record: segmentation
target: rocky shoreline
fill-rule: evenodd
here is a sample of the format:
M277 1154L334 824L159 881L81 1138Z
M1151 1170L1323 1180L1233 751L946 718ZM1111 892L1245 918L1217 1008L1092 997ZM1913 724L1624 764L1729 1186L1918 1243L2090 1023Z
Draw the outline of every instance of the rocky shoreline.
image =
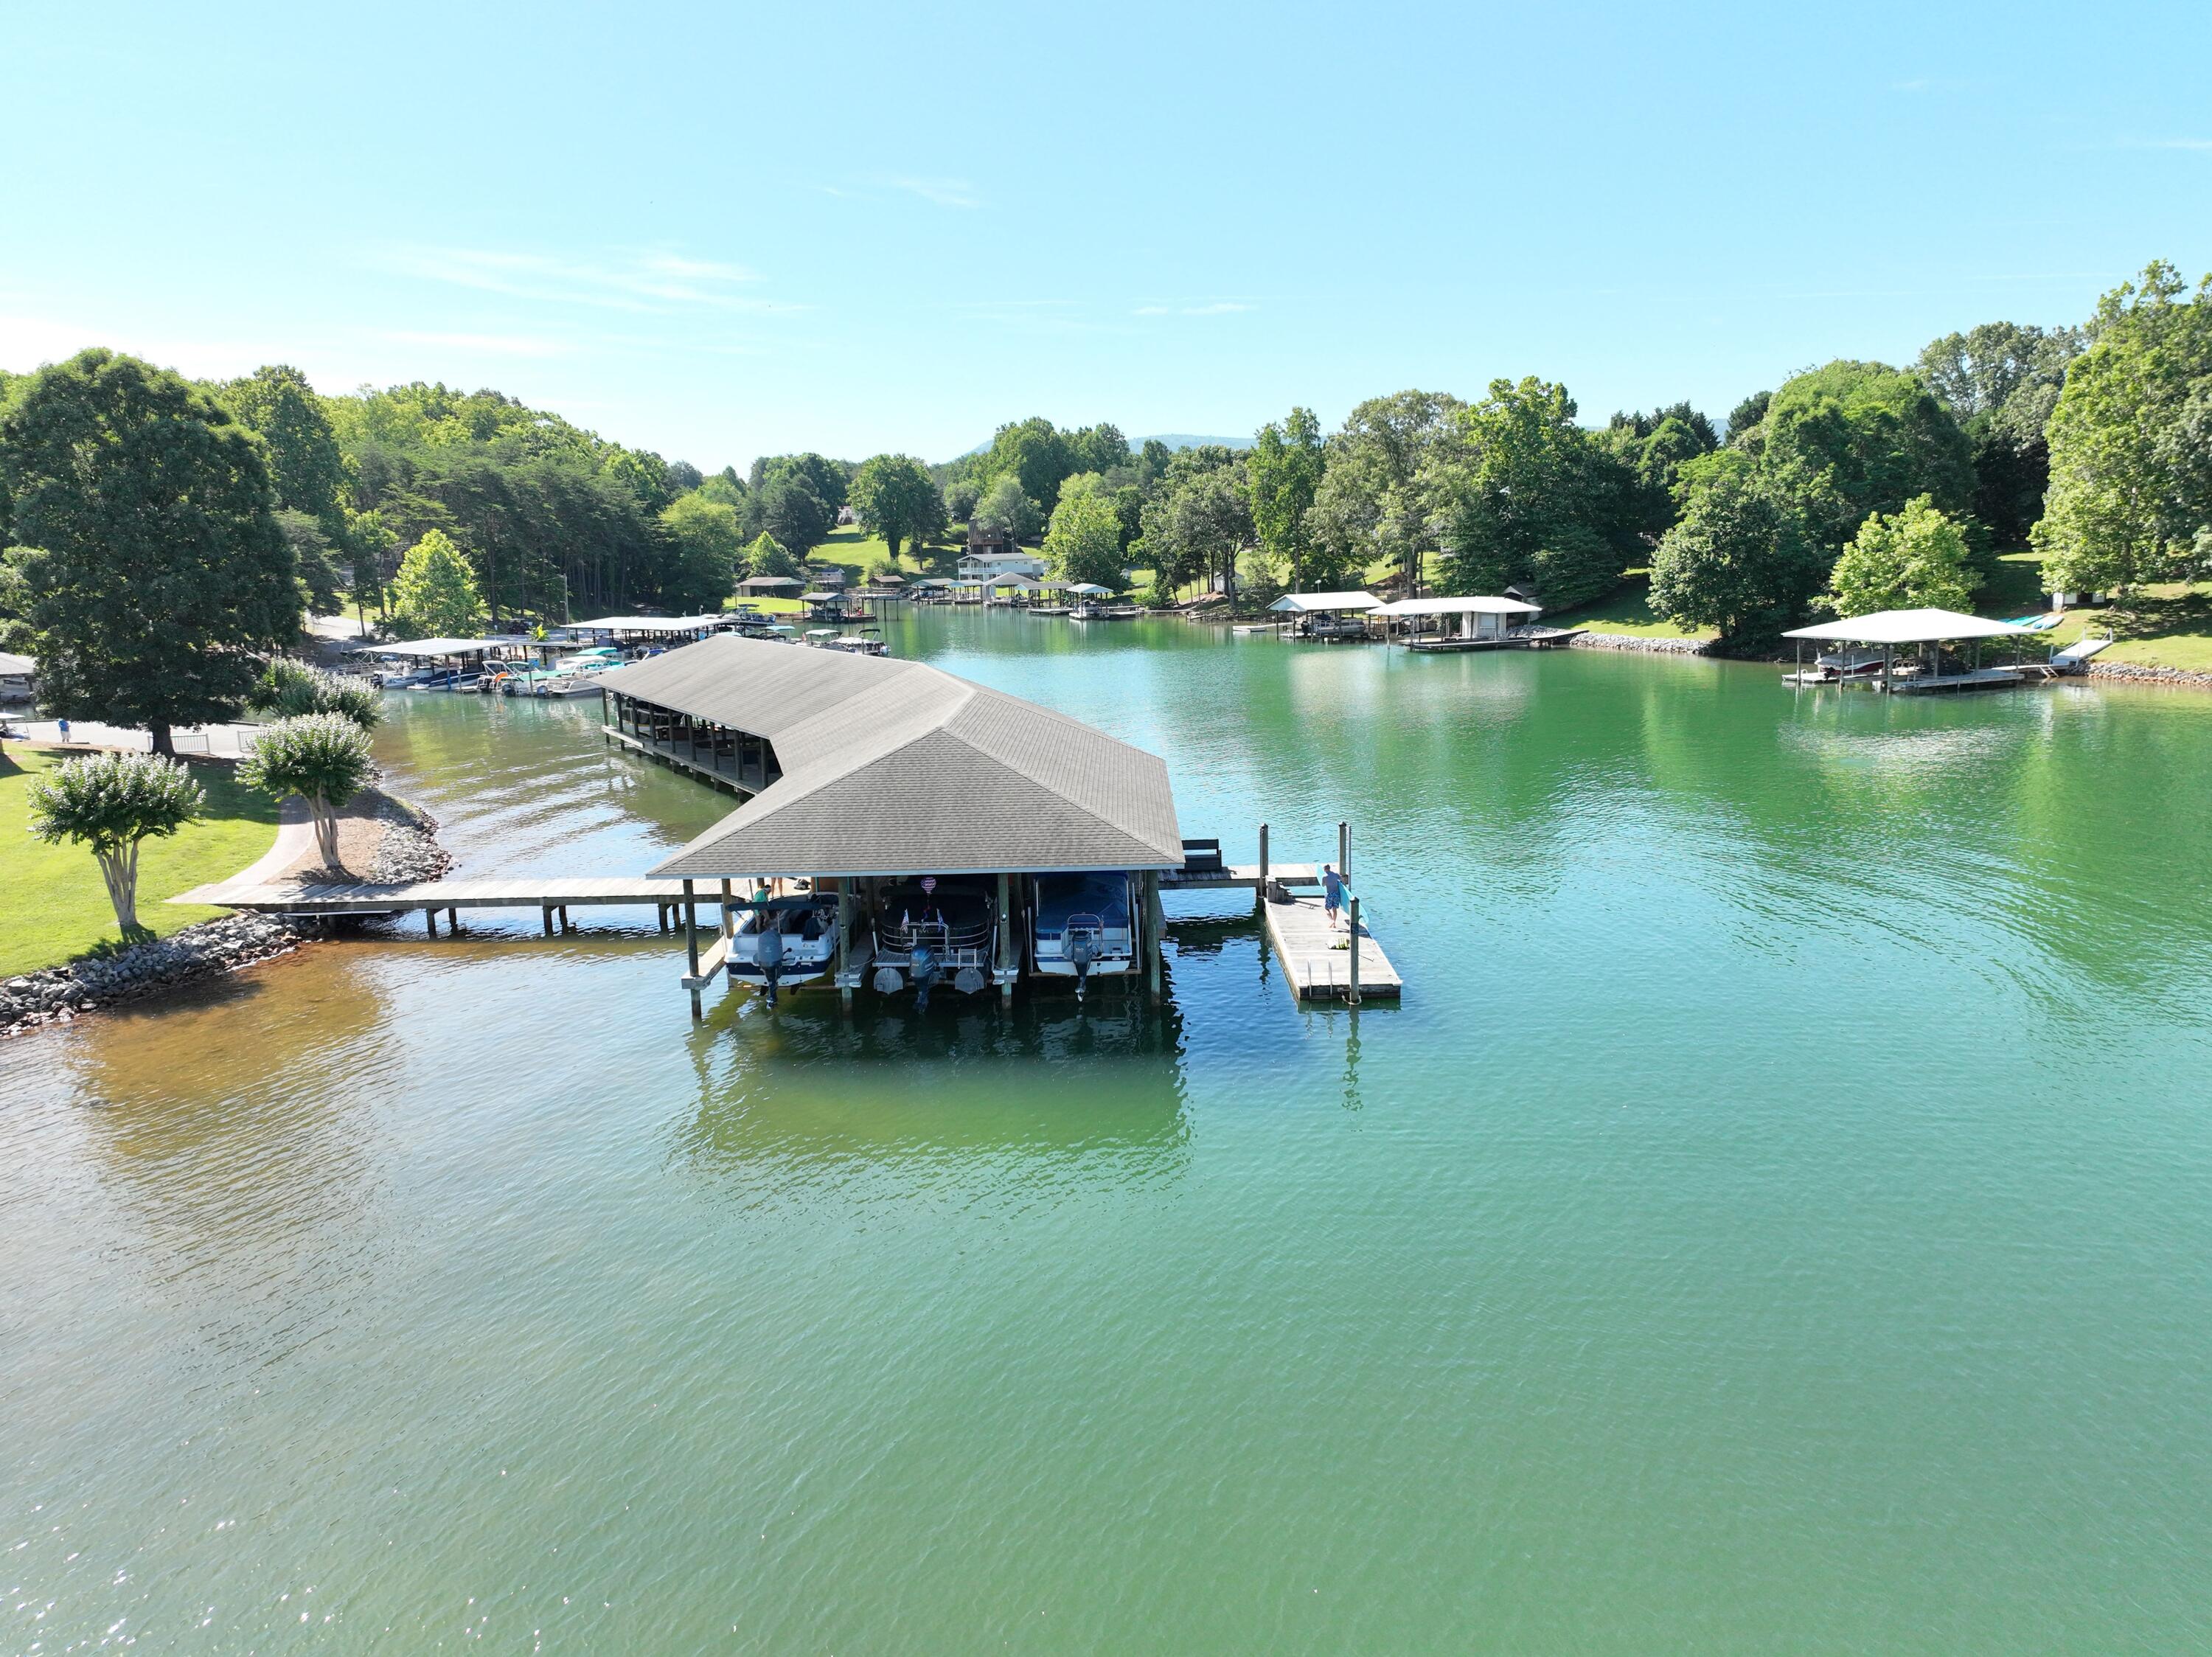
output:
M0 983L0 1038L13 1036L40 1026L66 1023L108 1006L141 999L293 951L305 939L303 931L288 920L252 913L240 913L188 927L170 936L133 945L103 957L90 957Z
M1584 632L1570 641L1570 648L1681 655L1704 655L1710 642L1693 638L1676 638L1601 632Z
M0 1039L51 1025L64 1025L107 1007L148 998L293 952L320 934L316 924L242 911L184 929L171 935L0 982ZM362 874L340 872L336 878L390 884L437 879L452 868L455 860L436 842L437 822L426 811L392 796L382 795L374 817L382 832L374 857ZM319 870L295 875L303 886L315 884Z
M2150 684L2185 689L2212 690L2212 673L2132 663L2093 661L2088 665L2087 677L2129 683Z

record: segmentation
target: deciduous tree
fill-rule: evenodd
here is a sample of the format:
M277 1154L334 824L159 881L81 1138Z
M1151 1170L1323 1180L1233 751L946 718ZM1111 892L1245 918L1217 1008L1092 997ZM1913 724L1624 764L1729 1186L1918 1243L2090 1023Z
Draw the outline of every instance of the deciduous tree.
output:
M390 603L395 624L408 638L471 637L484 623L482 597L467 561L455 543L441 530L428 531L405 554L391 588Z
M1316 538L1310 515L1326 472L1326 448L1316 417L1310 409L1294 406L1283 423L1270 423L1261 429L1246 461L1253 521L1260 545L1292 591L1304 590L1316 570Z
M171 753L173 727L234 717L255 679L258 656L296 635L301 611L292 551L277 526L262 445L211 398L172 373L103 350L92 350L40 371L0 413L0 489L11 511L0 612L17 618L9 631L39 662L43 700L54 713L148 728L156 752Z
M1650 604L1653 611L1686 626L1717 628L1723 649L1748 652L1769 647L1783 631L1802 619L1822 582L1828 563L1809 540L1792 509L1776 498L1753 467L1721 468L1690 496L1681 521L1663 538L1654 556Z
M1071 582L1089 582L1117 591L1123 586L1121 527L1113 503L1097 473L1083 473L1065 481L1042 548L1052 574Z
M902 545L909 542L925 543L941 535L945 527L944 497L932 481L925 466L912 456L884 454L870 458L855 472L850 489L851 505L863 527L883 539L895 564Z
M2033 533L2054 586L2071 590L2127 589L2199 569L2212 549L2212 498L2206 498L2204 469L2192 460L2191 409L2203 411L2212 394L2212 277L2200 283L2192 300L2174 267L2154 261L2138 280L2105 295L2090 326L2091 346L2071 365L2049 424L2051 482L2044 516Z
M238 771L240 782L282 799L297 795L308 805L325 868L343 868L337 841L337 813L368 783L374 771L368 731L340 714L319 713L281 719L264 728Z
M736 508L696 490L680 496L661 513L659 521L677 552L663 588L672 607L684 614L718 611L731 594L744 552Z
M170 837L204 812L206 797L185 765L171 758L149 753L111 752L71 758L30 786L30 830L36 838L54 844L67 839L88 845L96 858L120 929L127 941L141 932L135 907L139 850L144 838Z
M1960 528L1924 495L1911 500L1898 514L1871 514L1833 566L1826 600L1842 617L1854 617L1883 610L1929 606L1963 612L1971 603L1975 583L1967 544Z

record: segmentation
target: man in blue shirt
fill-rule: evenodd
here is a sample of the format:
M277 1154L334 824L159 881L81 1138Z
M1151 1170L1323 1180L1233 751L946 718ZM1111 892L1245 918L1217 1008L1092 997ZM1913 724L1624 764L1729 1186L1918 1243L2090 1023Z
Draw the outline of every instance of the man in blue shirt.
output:
M1325 912L1328 923L1332 931L1340 925L1340 916L1344 902L1344 885L1341 878L1330 864L1323 863L1322 869Z

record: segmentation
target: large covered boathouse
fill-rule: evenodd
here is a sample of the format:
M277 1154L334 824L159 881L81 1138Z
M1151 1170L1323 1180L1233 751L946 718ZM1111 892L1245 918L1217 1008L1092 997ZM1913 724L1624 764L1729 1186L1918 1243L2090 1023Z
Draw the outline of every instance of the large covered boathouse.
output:
M604 675L607 737L719 783L744 800L738 810L649 871L678 880L721 917L706 941L690 926L688 986L696 996L720 972L769 991L811 983L926 998L940 984L969 995L995 985L1006 996L1024 976L1070 980L1078 992L1108 977L1160 985L1162 872L1182 868L1184 850L1164 762L1076 720L921 663L802 649L775 642L718 636Z

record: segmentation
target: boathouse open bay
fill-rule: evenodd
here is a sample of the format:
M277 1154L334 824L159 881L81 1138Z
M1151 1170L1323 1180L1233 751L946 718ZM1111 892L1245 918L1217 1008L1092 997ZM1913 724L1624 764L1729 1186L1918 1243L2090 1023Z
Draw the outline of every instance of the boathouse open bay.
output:
M1184 826L1245 856L1264 816L1279 859L1322 859L1351 816L1355 884L1409 986L1402 1007L1299 1010L1234 900L1177 899L1170 1009L942 995L929 1009L795 992L775 1013L738 996L690 1025L675 943L635 923L542 940L534 917L471 919L464 939L323 945L187 1002L94 1019L0 1047L6 1648L416 1649L462 1639L557 1650L2177 1650L2206 1641L2212 1491L2212 704L2075 686L1953 703L1786 692L1771 668L1575 653L1443 657L1238 641L1170 622L1092 627L973 612L895 619L892 649L1048 704L1168 758ZM585 704L393 697L379 756L472 873L633 871L717 820L727 798L604 747Z

